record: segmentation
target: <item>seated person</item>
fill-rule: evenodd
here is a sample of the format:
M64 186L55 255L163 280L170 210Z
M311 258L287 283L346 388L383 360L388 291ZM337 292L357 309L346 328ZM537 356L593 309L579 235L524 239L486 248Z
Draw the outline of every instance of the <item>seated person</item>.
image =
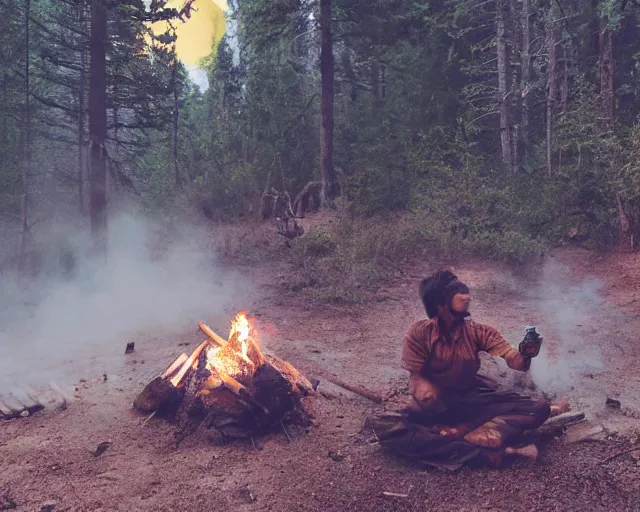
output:
M433 466L455 469L472 459L479 459L494 466L500 466L505 455L521 455L535 460L538 449L532 444L522 447L507 446L510 440L517 440L517 435L540 426L552 415L568 410L567 403L552 406L543 399L537 399L511 392L498 391L497 383L477 374L480 367L479 351L484 351L493 356L504 358L510 368L528 372L532 358L522 354L505 340L495 328L472 321L469 317L470 296L468 287L449 271L441 270L424 279L420 286L420 295L429 319L416 322L407 330L402 347L402 365L409 373L409 388L412 398L401 414L382 416L372 422L381 444L401 454Z

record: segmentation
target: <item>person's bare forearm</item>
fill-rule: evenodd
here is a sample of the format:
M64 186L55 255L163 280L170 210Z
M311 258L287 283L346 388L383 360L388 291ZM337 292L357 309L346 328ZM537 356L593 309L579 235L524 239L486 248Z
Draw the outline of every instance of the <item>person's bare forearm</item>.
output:
M409 390L420 409L426 412L436 410L439 403L439 394L435 385L420 373L412 372L409 379Z
M510 368L519 371L525 372L529 370L531 365L531 359L525 357L521 354L516 349L512 349L509 353L505 354L504 358Z

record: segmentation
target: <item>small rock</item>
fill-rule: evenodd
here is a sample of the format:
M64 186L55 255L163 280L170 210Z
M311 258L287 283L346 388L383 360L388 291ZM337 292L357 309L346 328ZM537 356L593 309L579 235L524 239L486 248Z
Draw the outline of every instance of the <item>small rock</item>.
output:
M135 348L135 342L128 342L125 349L125 354L129 354L134 352Z
M249 504L253 503L257 501L257 496L247 487L249 486L242 486L238 491L240 498L244 501Z
M334 452L329 450L328 455L333 461L340 462L346 458L346 457L343 453L339 451Z
M17 504L12 498L7 495L4 495L6 496L0 497L0 511L12 510L17 509Z
M57 503L58 502L52 501L47 501L42 506L40 510L40 512L53 512L54 509Z
M112 444L111 442L107 441L103 442L102 442L97 445L96 449L91 452L95 457L97 457L103 454Z
M610 398L607 398L605 404L608 407L616 409L620 409L621 407L621 402L618 400Z
M23 410L20 414L21 417L28 417L30 414L28 410Z
M600 440L604 440L606 436L603 425L596 425L592 424L587 421L573 426L570 426L564 440L568 444L574 444L579 442L593 440L593 441Z

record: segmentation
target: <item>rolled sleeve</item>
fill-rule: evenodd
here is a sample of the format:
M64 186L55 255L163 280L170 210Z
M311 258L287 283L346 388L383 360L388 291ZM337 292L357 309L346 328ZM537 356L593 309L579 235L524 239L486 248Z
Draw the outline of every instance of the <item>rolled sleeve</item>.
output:
M412 373L418 373L422 371L428 358L428 352L425 341L421 335L421 325L420 323L412 325L404 336L401 363L402 368Z
M497 357L502 357L510 368L517 370L524 370L528 369L528 364L519 352L494 328L491 326L475 323L476 340L479 350L485 351L492 356Z

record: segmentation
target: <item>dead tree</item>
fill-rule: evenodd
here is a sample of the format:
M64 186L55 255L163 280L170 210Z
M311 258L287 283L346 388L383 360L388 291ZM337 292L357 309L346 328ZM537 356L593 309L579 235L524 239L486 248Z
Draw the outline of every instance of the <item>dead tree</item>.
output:
M322 182L309 182L296 197L293 202L292 209L295 213L296 217L300 218L304 218L306 211L317 211L322 205L321 194L322 196Z
M304 234L304 229L298 222L297 217L292 206L290 196L286 191L282 193L271 187L271 191L264 191L261 201L261 210L264 221L272 216L275 220L277 232L286 239L286 245L290 247L289 241Z
M614 72L613 34L612 30L608 29L608 19L604 17L600 19L599 38L600 53L599 58L600 84L600 96L606 124L608 129L612 129L614 124L615 114Z
M30 158L31 134L30 79L30 25L31 7L30 0L25 0L24 6L25 8L24 23L25 35L25 56L24 79L24 112L25 126L24 126L22 147L23 155L23 193L21 209L21 232L19 254L19 265L23 270L26 264L27 242L29 235L29 219L31 196Z
M630 247L633 251L635 244L634 235L630 228L630 223L629 219L624 210L624 209L619 191L616 194L616 202L620 225L620 235L621 241L626 239L627 235L630 240Z
M500 129L502 153L502 159L504 164L507 169L513 169L512 138L511 129L510 94L509 54L507 42L506 25L509 13L508 0L498 0L497 6L496 23L497 45L498 81L498 96L500 120Z
M529 150L529 133L531 102L531 46L530 23L530 0L522 0L521 23L522 36L521 45L521 92L522 98L521 115L520 138L521 156L523 160L527 157Z
M320 11L319 20L321 32L321 50L320 54L321 88L322 92L321 103L321 121L320 142L322 185L322 199L326 204L340 195L340 188L336 179L333 158L334 118L334 64L332 30L331 0L320 0Z
M171 144L172 161L176 188L182 189L182 180L179 169L178 159L179 111L179 86L180 82L178 74L178 60L176 52L176 44L174 40L172 49L171 62L171 85L173 93L172 131ZM173 36L177 38L174 27Z
M85 134L86 128L86 93L87 79L86 75L87 59L87 53L85 47L85 41L83 35L80 52L80 69L79 80L78 103L78 124L77 128L78 148L78 196L80 213L84 215L86 213L85 204L86 156ZM85 12L85 3L83 1L78 4L80 26L84 29L86 25Z
M549 61L547 86L548 90L547 99L546 132L547 170L550 177L552 174L552 158L553 124L557 91L557 43L554 22L550 14L545 27Z

